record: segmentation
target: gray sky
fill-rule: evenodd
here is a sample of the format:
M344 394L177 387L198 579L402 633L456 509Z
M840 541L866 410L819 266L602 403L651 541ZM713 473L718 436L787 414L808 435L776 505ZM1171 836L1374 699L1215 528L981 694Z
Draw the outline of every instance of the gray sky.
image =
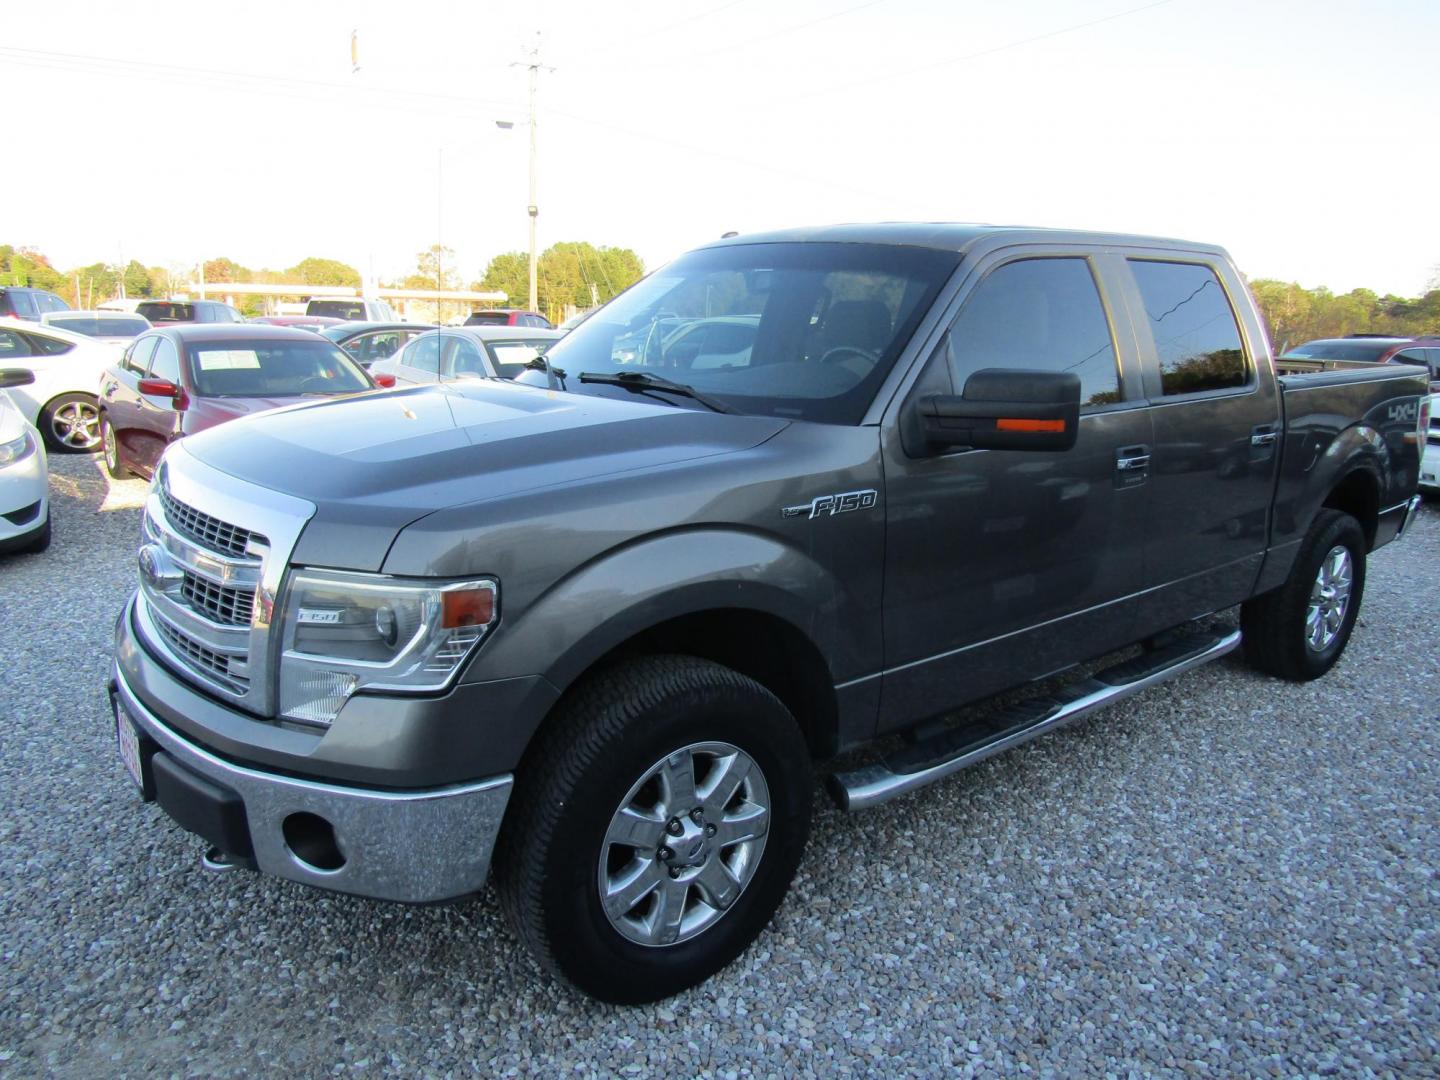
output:
M1440 138L1440 3L1435 0L952 0L638 0L620 3L253 0L243 3L54 2L7 10L0 63L9 119L35 157L22 168L14 145L0 217L0 241L38 246L62 267L119 258L178 264L224 255L251 267L283 268L308 255L339 258L382 277L410 272L416 252L442 238L471 281L493 254L527 245L527 201L524 50L541 34L540 156L540 247L565 239L634 247L650 268L725 231L861 220L936 219L1128 230L1222 243L1250 275L1416 296L1440 269ZM351 72L350 31L358 30L360 71Z

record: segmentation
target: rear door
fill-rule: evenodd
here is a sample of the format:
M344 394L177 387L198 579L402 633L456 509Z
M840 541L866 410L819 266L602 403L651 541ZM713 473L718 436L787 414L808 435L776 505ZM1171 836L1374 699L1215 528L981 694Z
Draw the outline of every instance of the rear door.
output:
M159 335L138 337L125 351L119 363L107 370L101 384L101 401L106 421L111 427L127 459L135 462L136 427L140 419L138 381L144 378Z
M1239 602L1251 595L1266 551L1277 464L1281 422L1276 383L1269 371L1257 371L1258 358L1267 355L1262 330L1249 319L1244 333L1238 312L1249 314L1241 282L1222 257L1159 251L1127 256L1128 281L1124 290L1135 328L1154 425L1152 460L1153 514L1145 554L1149 590L1142 614L1142 631L1149 634Z
M173 397L136 394L136 410L131 447L134 459L146 473L153 471L168 444L180 435L182 414L175 410ZM167 337L160 337L151 358L145 378L165 380L182 387L181 362L175 343Z
M892 729L1133 641L1134 610L1144 579L1144 554L1150 519L1149 470L1144 466L1152 436L1130 336L1104 281L1105 255L1068 247L1000 251L979 264L942 340L884 435L887 530L885 565L885 671L882 695L882 729ZM1080 376L1082 409L1076 446L1060 452L957 449L938 454L905 448L905 411L926 394L960 394L970 374L990 368L1073 372Z

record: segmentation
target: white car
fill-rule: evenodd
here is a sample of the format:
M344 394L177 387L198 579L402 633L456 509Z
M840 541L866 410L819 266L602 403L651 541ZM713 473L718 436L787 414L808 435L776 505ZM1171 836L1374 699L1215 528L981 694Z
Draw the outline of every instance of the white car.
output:
M52 326L85 336L97 341L124 346L140 334L151 328L149 320L139 314L97 310L69 310L43 313L40 318L41 326Z
M29 422L39 429L46 446L55 451L92 452L100 448L98 394L100 378L109 365L118 361L123 348L52 326L6 321L0 324L0 368L29 370L35 377L30 385L19 386L11 392L14 403Z
M401 385L431 384L463 377L513 379L564 335L563 331L517 326L466 326L428 331L414 338L397 353L370 366L371 375L392 374Z
M6 387L22 388L34 378L29 371L0 368L0 553L41 552L50 545L51 529L48 495L48 474L46 453L34 425L28 422L13 402Z
M1420 490L1433 494L1440 494L1440 392L1430 395L1430 416L1426 442L1423 448L1419 484ZM1436 385L1432 381L1432 388Z

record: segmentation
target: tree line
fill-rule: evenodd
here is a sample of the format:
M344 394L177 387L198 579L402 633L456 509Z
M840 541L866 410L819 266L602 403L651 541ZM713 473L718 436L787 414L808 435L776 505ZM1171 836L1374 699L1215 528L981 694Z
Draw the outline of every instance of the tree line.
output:
M1405 298L1361 288L1339 295L1324 287L1307 289L1297 283L1257 278L1249 283L1278 351L1314 339L1369 332L1407 338L1440 333L1440 280L1418 298ZM119 296L164 298L187 287L191 271L144 264L134 259L124 264L97 263L61 271L36 249L0 244L0 285L29 285L57 293L74 307L81 308ZM644 263L633 250L567 240L547 248L538 258L537 287L539 311L557 323L571 311L606 302L644 276ZM493 256L480 278L468 280L452 249L435 245L417 254L414 272L379 284L422 289L462 289L503 292L510 307L528 306L528 255L518 250ZM240 282L361 287L360 270L338 260L311 256L284 270L252 270L222 256L202 263L207 285ZM260 313L261 298L245 297L241 305L250 314Z

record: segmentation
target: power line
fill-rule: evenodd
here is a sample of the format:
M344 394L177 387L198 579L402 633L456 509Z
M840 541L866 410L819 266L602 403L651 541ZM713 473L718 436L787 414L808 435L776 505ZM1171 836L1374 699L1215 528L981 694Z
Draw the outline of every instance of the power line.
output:
M716 7L704 10L656 28L637 34L622 35L592 47L587 47L587 52L601 52L621 44L629 45L663 35L691 23L712 17L750 0L730 0Z
M1099 18L1067 26L970 53L943 59L926 64L880 74L846 83L818 88L784 98L773 98L739 104L735 107L773 107L777 104L839 94L889 81L906 78L1018 48L1141 13L1172 3L1177 0L1154 0L1154 2Z
M884 3L887 0L867 0L862 3L812 19L785 27L767 34L697 54L686 58L687 63L759 44L838 18Z

